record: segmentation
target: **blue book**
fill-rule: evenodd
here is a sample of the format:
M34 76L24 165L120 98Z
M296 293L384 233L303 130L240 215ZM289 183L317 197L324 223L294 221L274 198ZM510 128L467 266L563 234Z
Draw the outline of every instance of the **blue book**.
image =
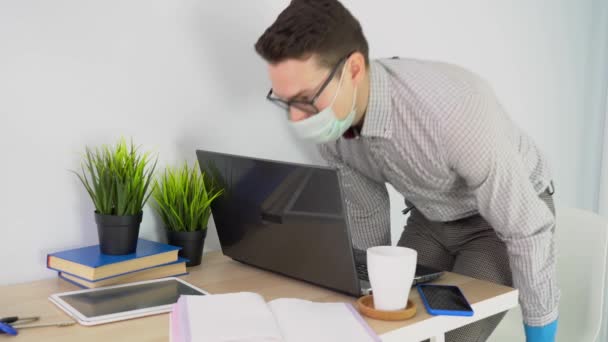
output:
M47 255L47 268L73 275L88 281L96 281L127 273L176 262L178 258L179 247L143 239L139 239L135 253L124 255L110 255L102 254L99 245L95 245L74 249L67 250Z

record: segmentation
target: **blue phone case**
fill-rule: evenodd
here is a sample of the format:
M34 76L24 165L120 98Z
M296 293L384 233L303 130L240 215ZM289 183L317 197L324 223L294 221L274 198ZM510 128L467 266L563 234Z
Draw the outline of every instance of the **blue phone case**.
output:
M421 284L416 286L417 288L427 312L432 315L438 315L461 316L473 316L474 312L468 301L461 291L457 286L443 285ZM460 296L466 303L470 310L449 310L435 309L431 307L422 289L424 287L444 287L455 288Z

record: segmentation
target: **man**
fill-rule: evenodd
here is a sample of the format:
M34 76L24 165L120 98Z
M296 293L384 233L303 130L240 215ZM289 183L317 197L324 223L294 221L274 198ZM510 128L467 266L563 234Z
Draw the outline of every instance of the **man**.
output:
M450 64L420 60L395 58L369 61L367 43L359 23L337 0L293 0L259 39L255 46L257 52L267 61L272 88L266 98L288 110L289 125L302 137L318 144L323 157L340 172L344 185L348 216L353 228L353 242L357 248L390 244L389 203L385 183L390 183L404 196L411 213L398 244L418 250L418 263L519 288L527 341L554 341L558 315L559 290L556 283L554 233L555 225L551 178L546 161L533 141L511 121L486 82L471 72ZM504 313L447 333L446 341L485 341L503 317Z

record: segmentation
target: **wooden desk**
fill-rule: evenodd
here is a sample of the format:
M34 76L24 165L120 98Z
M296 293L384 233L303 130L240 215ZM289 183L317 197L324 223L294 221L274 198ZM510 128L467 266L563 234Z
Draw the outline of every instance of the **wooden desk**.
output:
M418 305L417 315L410 320L398 322L389 322L367 319L370 326L381 336L383 341L419 341L429 337L436 341L442 341L445 332L517 306L518 294L514 289L452 273L448 273L435 283L458 285L472 304L476 314L472 317L429 316L426 312L416 290L412 291L410 298ZM212 293L224 293L242 291L258 292L268 300L285 297L293 297L321 302L331 302L340 301L354 303L356 299L333 291L244 265L234 261L217 252L204 254L202 265L188 269L190 274L181 278ZM20 341L87 341L109 341L113 342L126 341L165 342L169 340L168 314L158 315L91 327L80 326L35 328L19 330L19 336L12 338L0 335L0 339ZM58 278L34 282L0 287L0 316L41 316L41 322L55 322L69 320L68 316L48 300L48 296L54 293L72 291L80 288Z

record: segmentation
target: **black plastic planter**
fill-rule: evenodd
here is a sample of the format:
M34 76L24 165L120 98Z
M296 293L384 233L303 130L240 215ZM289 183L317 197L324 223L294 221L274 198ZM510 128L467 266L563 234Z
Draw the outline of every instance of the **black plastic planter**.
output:
M180 247L179 256L189 260L186 264L187 267L199 265L201 262L205 238L207 230L203 230L188 232L179 232L167 230L168 244Z
M142 220L143 211L136 215L121 216L111 215L102 215L95 212L95 220L97 224L100 247L103 254L114 255L121 255L134 253L136 250L139 232L140 224Z

